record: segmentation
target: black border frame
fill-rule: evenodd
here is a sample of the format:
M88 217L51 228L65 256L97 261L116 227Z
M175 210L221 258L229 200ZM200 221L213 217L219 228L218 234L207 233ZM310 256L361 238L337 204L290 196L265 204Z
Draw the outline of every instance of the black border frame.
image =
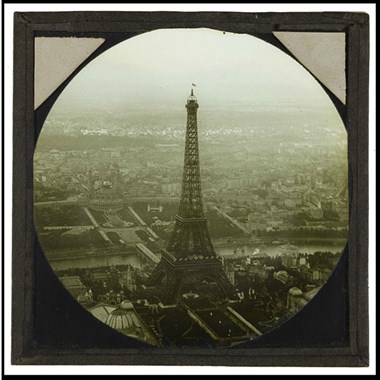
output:
M368 353L368 92L369 70L369 16L364 13L336 12L276 13L186 12L16 12L14 16L14 42L13 193L12 298L12 364L116 364L139 365L195 365L268 366L367 366L369 362ZM35 240L33 220L33 152L38 133L35 129L36 117L44 118L47 114L41 105L39 117L35 115L33 103L34 55L34 39L35 35L74 36L99 36L103 33L124 34L122 39L158 28L193 28L202 27L255 35L277 31L300 31L345 32L347 53L347 105L339 110L346 122L351 180L350 185L350 226L348 248L349 343L348 347L304 348L291 347L281 348L246 348L211 352L202 350L186 350L104 349L85 350L81 349L51 350L37 349L32 346L33 310L35 269Z

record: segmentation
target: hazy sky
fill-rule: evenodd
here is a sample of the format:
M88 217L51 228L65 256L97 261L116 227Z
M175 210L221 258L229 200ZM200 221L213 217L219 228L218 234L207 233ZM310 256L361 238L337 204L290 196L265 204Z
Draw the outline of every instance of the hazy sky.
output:
M123 42L105 52L85 67L66 88L56 103L56 110L76 105L80 107L92 105L108 107L138 102L146 105L167 107L178 106L182 107L193 82L197 86L195 90L200 103L204 107L225 107L241 103L276 107L278 103L316 104L323 107L333 107L331 101L320 86L304 68L291 58L273 46L257 38L243 34L224 33L219 30L203 29L177 29L148 32Z

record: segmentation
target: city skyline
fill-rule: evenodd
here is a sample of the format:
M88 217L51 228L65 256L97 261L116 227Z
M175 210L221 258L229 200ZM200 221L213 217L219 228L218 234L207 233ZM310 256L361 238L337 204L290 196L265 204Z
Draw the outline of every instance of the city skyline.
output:
M98 57L84 68L66 88L55 103L44 124L42 136L38 142L37 151L43 149L44 136L53 135L159 136L182 143L184 132L182 123L183 93L187 93L193 82L196 86L197 96L202 105L202 112L199 122L200 145L209 136L246 136L256 140L255 134L266 127L283 134L283 138L293 138L295 143L302 135L309 134L302 142L326 144L326 139L331 144L341 145L346 144L347 135L342 120L328 96L314 78L299 64L273 46L252 36L220 32L206 29L180 30L161 30L140 35L117 45ZM194 72L188 73L188 55L183 54L183 44L190 51L195 50L192 68ZM213 55L204 47L209 45L216 47ZM152 53L152 59L146 60L145 51ZM244 83L237 85L236 74ZM155 65L154 56L160 61L160 65ZM162 50L162 45L173 46ZM172 58L176 55L181 64ZM245 70L238 70L241 63ZM161 84L167 76L166 85ZM263 140L268 149L272 147ZM162 69L165 62L169 67ZM181 62L187 65L182 69ZM56 139L57 147L61 140ZM211 76L220 76L219 80ZM169 49L170 55L165 53ZM136 61L133 65L130 60ZM175 80L177 74L180 78Z

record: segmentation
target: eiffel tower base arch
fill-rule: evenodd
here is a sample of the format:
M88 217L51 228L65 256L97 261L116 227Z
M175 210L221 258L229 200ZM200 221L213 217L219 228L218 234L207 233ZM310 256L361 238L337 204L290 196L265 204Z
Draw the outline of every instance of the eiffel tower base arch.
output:
M147 285L161 287L162 293L160 298L163 304L176 304L181 296L183 287L192 283L196 286L203 280L213 281L218 285L223 292L225 299L236 299L236 291L228 279L223 269L220 259L216 257L212 258L199 259L189 263L187 259L186 264L179 262L169 260L163 257L152 273Z

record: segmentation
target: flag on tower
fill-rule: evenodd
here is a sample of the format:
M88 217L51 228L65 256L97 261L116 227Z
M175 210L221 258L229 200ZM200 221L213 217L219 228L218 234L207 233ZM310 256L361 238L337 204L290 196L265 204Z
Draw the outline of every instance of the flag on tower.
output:
M192 83L192 86L195 87L196 87L196 84Z

